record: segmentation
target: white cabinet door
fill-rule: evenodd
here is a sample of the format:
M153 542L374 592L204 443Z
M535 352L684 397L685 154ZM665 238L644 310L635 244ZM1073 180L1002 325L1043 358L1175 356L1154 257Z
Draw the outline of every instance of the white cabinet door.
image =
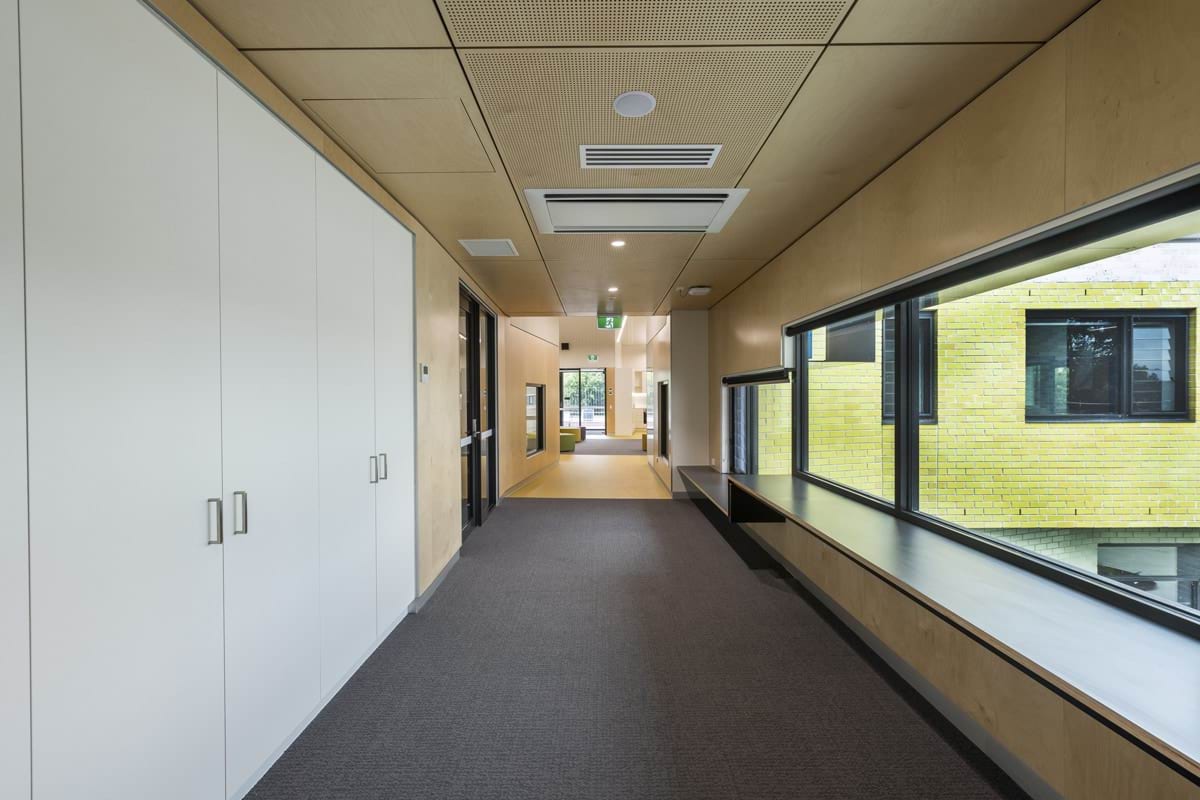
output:
M0 643L0 755L0 797L27 800L30 796L29 610L28 581L24 299L22 223L19 59L16 0L0 0Z
M320 641L318 549L317 382L314 152L223 75L218 80L221 288L222 432L226 524L225 563L227 788L234 795L255 779L313 710L320 699Z
M415 399L413 276L413 235L380 208L374 209L375 315L376 434L378 450L388 458L388 477L377 484L377 526L379 634L387 633L404 615L416 595L415 494Z
M215 69L138 3L86 0L40 0L21 4L26 221L32 637L33 781L38 799L219 798L224 789L222 638L222 547L208 545L207 498L220 495L220 380Z
M372 646L376 638L376 583L375 486L371 481L369 459L375 455L374 339L372 214L375 206L366 196L322 159L317 159L317 213L318 360L319 374L320 553L322 664L322 695L331 693Z

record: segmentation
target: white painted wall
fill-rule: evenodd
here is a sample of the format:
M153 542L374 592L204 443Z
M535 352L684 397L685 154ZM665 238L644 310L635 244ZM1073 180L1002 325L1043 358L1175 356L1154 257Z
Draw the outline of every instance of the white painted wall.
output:
M30 797L30 781L28 524L27 509L24 300L24 272L17 0L0 0L0 797L17 799Z
M634 412L632 400L633 370L627 367L617 367L614 372L614 392L615 406L614 435L625 436L632 434L634 418ZM640 412L636 417L640 423Z

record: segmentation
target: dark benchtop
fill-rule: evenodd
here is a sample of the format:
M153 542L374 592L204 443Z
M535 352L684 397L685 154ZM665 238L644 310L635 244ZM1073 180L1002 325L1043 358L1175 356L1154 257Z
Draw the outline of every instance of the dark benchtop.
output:
M705 494L727 512L747 495L816 535L881 578L920 601L1093 712L1111 721L1200 776L1200 640L1157 624L997 558L791 475L722 475L707 467L684 467L679 472Z
M701 493L728 516L729 511L728 504L728 483L729 475L719 472L708 466L684 466L678 468L678 472L687 482L691 484L690 488Z

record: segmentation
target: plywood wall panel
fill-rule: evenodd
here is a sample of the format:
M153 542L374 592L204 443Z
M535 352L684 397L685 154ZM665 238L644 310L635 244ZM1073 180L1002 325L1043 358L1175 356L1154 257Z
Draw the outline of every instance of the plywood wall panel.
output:
M1200 38L1200 4L1190 0L1103 0L1064 33L1067 57L1066 205L1076 209L1200 161L1200 139L1194 133L1200 126L1200 106L1194 97L1200 81L1200 60L1196 56L1196 43Z
M559 460L559 347L556 334L548 339L530 332L527 328L548 332L545 325L523 325L511 318L507 323L502 388L502 423L500 431L501 464L500 485L502 494ZM545 389L544 402L545 416L544 449L532 456L526 454L525 390L528 384L544 385Z

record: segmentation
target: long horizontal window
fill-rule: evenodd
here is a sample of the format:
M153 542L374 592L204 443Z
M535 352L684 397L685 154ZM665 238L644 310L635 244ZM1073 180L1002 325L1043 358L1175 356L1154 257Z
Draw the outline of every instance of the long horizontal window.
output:
M1184 612L1200 608L1200 429L1195 417L1197 382L1197 312L1200 296L1200 216L1197 212L1034 259L992 272L980 270L958 285L939 277L936 291L897 293L895 300L810 329L796 325L797 474L853 493L863 500L1005 555L1114 597L1143 598L1142 606Z

